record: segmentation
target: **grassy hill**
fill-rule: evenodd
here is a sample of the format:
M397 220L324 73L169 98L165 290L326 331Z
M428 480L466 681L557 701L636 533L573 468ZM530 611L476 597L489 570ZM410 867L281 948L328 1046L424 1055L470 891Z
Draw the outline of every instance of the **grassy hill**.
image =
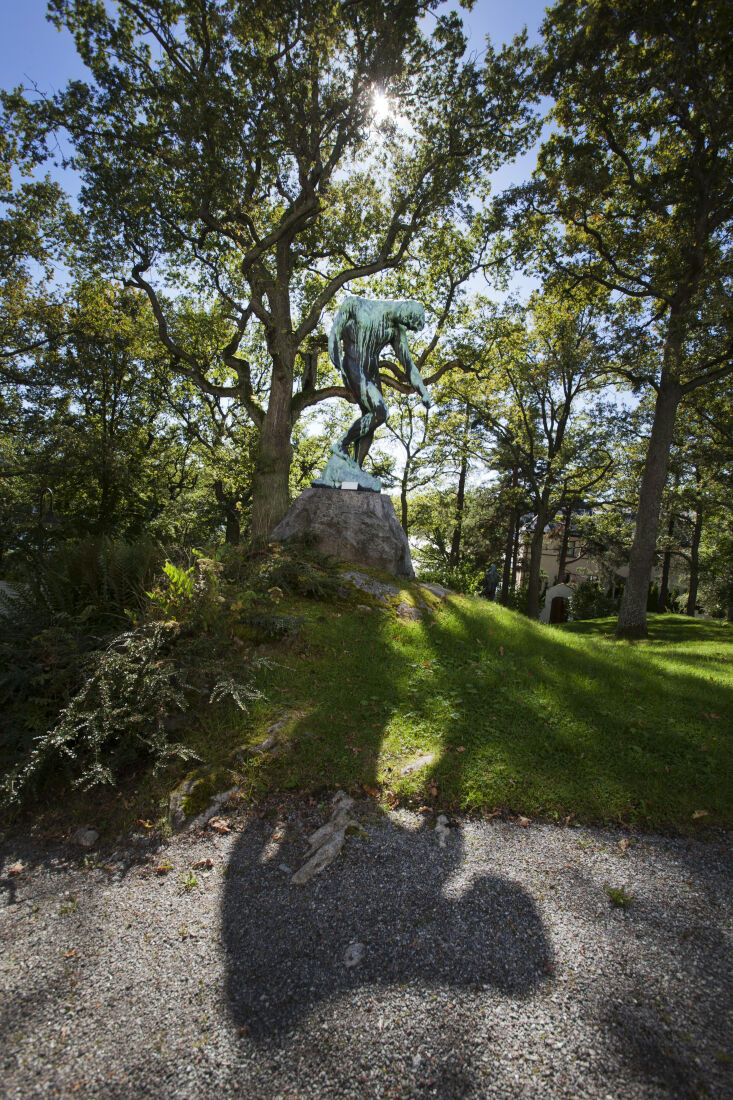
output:
M422 590L408 583L389 609L355 610L304 599L285 600L282 610L303 620L295 647L273 653L274 664L259 681L266 698L249 717L234 724L205 723L198 743L202 752L217 743L216 759L223 764L235 743L260 741L275 717L284 717L285 752L274 760L252 760L242 777L252 797L269 789L325 791L341 788L372 793L392 803L424 804L454 811L498 811L559 820L606 821L686 830L702 824L732 825L730 754L733 725L733 628L678 616L652 617L649 641L632 644L615 640L610 619L548 628L480 598L452 597L427 618L413 622L400 617L393 604L419 601Z
M257 644L269 664L254 681L263 696L244 714L231 704L201 705L177 736L220 772L222 783L237 782L249 803L278 793L322 798L339 788L378 799L385 805L406 804L456 812L500 813L560 821L607 822L684 831L733 824L730 741L733 733L733 629L727 625L673 616L651 617L649 641L632 643L615 641L611 619L548 628L501 607L476 598L450 596L443 602L406 581L386 605L361 591L345 589L332 572L329 593L270 588L263 616L292 626L285 640ZM163 821L169 792L191 766L178 763L155 775L141 767L113 793L80 796L70 806L76 821L106 819L113 830L138 818ZM248 754L275 726L278 743L275 753ZM409 620L410 608L427 600L430 608L421 619ZM237 589L229 585L227 613L236 618ZM258 641L240 630L239 649Z

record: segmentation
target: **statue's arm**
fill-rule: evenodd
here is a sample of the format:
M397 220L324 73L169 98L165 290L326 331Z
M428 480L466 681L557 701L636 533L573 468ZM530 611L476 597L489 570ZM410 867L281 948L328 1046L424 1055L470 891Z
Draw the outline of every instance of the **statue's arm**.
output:
M432 405L432 400L426 388L419 372L413 361L408 345L406 328L399 324L395 324L395 335L391 341L396 357L406 371L410 383L420 395L423 404L428 408Z
M341 350L341 335L345 326L351 318L352 310L352 302L347 298L342 304L337 313L336 317L329 333L328 344L329 355L332 362L339 372L342 373Z

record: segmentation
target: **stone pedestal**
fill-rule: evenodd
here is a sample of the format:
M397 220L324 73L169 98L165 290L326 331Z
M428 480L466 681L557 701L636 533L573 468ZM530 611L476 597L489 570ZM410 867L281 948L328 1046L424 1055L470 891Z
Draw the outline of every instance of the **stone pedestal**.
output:
M388 496L373 492L314 487L305 490L296 500L285 517L272 533L270 541L285 542L302 537L306 532L315 550L354 564L378 568L397 576L414 577L408 541L397 519L393 504Z
M354 459L333 452L320 477L311 483L316 487L324 487L341 488L343 482L355 484L361 489L381 493L382 484L381 479L370 474L359 466Z

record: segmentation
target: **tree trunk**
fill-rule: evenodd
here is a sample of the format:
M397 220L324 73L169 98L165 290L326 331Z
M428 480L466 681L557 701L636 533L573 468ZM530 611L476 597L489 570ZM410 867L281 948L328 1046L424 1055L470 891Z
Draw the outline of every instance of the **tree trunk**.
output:
M512 555L511 586L512 591L516 591L516 580L520 542L521 515L518 509L517 511L514 528L514 533Z
M667 608L667 601L669 585L669 576L671 564L671 552L668 548L663 555L663 560L659 591L658 604L657 611L661 614L665 612ZM673 513L670 513L667 528L667 534L670 539L674 532L674 526L675 518Z
M564 511L563 516L563 532L558 565L557 582L560 583L564 582L564 578L572 514L572 506L568 506Z
M513 550L517 517L516 510L512 510L504 550L504 560L500 601L503 605L507 605L510 588L512 575L512 566Z
M406 462L401 483L400 501L401 503L401 525L406 536L409 536L408 521L408 505L407 496L410 468L409 460Z
M677 410L681 397L680 384L663 372L657 397L652 427L641 485L634 538L629 561L629 575L625 586L620 608L616 636L626 638L647 637L647 605L650 577L655 555L661 503L666 480L669 455L674 431Z
M694 617L697 597L699 578L699 552L703 523L703 514L699 506L696 512L691 546L689 586L686 615Z
M289 475L292 456L291 427L292 372L278 366L273 371L268 407L260 432L259 444L253 478L252 509L252 545L261 548L266 545L273 530L286 514L289 506Z
M462 532L462 526L465 498L465 489L468 465L468 434L470 423L469 406L467 403L462 437L461 456L456 504L455 521L451 544L449 564L455 568L459 563Z
M239 514L233 497L225 493L222 480L218 478L213 485L214 493L217 501L224 511L226 525L225 534L225 543L232 545L239 545L241 534Z
M539 593L541 577L541 566L542 548L544 536L544 529L547 519L547 503L543 499L537 508L536 523L530 546L530 559L527 608L527 615L531 618L537 618L539 614Z

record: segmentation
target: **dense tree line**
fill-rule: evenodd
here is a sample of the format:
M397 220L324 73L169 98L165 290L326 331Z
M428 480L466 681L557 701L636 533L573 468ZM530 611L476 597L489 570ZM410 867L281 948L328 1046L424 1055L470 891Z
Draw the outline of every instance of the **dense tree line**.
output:
M524 35L473 60L459 17L430 0L285 3L119 0L115 6L51 0L51 18L72 33L89 75L50 98L17 89L4 92L0 194L0 570L17 576L57 541L114 537L196 545L218 541L262 543L322 462L350 398L328 359L325 334L343 292L420 299L429 321L414 358L437 404L429 413L418 407L400 365L386 358L381 366L392 420L367 460L392 483L400 518L425 566L469 588L491 560L501 566L501 599L515 603L518 557L528 553L528 583L520 603L533 616L540 608L542 532L555 518L580 525L586 545L610 572L629 563L618 632L644 635L652 567L661 570L653 607L671 607L670 576L686 575L685 609L733 610L731 230L733 223L731 8L718 0L671 8L660 1L559 0L546 14L541 47L529 49ZM551 123L531 182L497 196L490 192L491 173L537 140L546 102ZM74 202L45 173L48 159L60 156L82 179ZM503 289L518 266L533 276L539 288L523 303ZM390 97L393 112L377 122L374 92Z

